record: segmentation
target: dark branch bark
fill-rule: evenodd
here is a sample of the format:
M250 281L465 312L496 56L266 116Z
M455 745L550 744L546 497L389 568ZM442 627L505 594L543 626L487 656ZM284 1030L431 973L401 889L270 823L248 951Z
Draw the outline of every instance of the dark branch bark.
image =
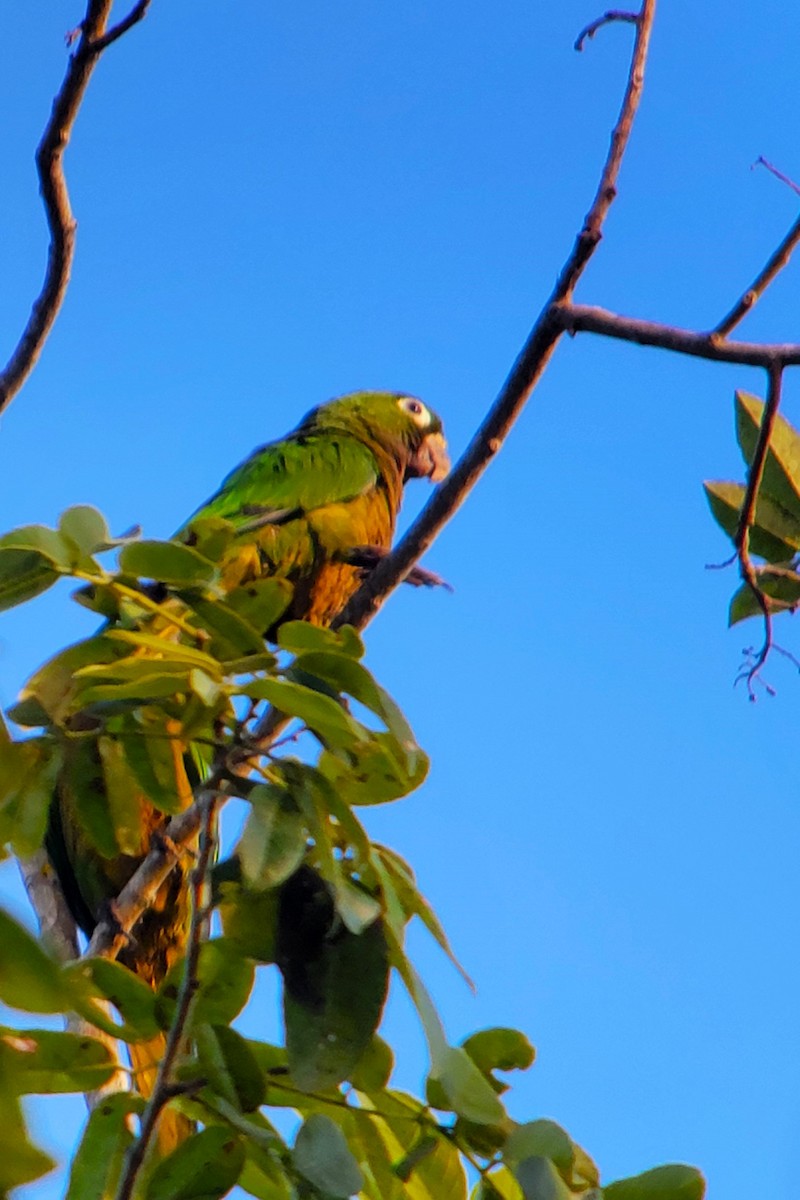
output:
M576 51L582 52L586 41L593 39L597 32L605 25L616 22L638 23L640 19L640 14L624 10L609 10L584 28L575 40L574 47Z
M81 23L78 46L70 57L63 83L55 98L51 114L36 152L36 165L50 239L44 281L21 336L0 376L0 413L5 409L24 384L36 363L61 307L70 278L75 248L76 224L72 211L63 165L63 157L90 78L102 52L145 15L150 0L141 0L127 17L110 31L105 32L113 0L89 0L85 17Z

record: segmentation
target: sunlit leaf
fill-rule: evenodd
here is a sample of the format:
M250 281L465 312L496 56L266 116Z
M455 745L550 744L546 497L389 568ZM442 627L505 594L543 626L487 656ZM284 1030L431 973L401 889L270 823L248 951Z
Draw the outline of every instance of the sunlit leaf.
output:
M30 1012L47 1013L62 1013L69 1004L69 991L59 967L41 948L36 938L0 909L0 1000L11 1007Z
M240 1138L226 1129L215 1126L195 1134L155 1167L146 1185L145 1200L214 1200L227 1194L238 1180L245 1158L245 1150Z
M117 1065L105 1044L90 1036L51 1030L20 1030L5 1028L0 1030L0 1063L13 1071L17 1090L21 1093L62 1093L91 1091L105 1083L115 1072Z
M298 1171L325 1195L345 1200L359 1191L363 1184L363 1176L342 1132L331 1118L322 1114L314 1114L305 1121L298 1132L293 1151L294 1164Z
M762 483L762 492L779 503L796 521L800 521L800 436L779 413L774 425L766 459ZM735 398L737 438L747 465L752 462L764 413L764 403L756 397L742 391L736 391Z
M125 1154L135 1137L129 1127L131 1114L142 1111L144 1100L130 1093L118 1093L102 1097L94 1107L89 1117L78 1149L72 1163L66 1200L114 1200Z
M800 604L800 574L788 570L779 574L770 573L769 568L765 568L758 574L758 584L765 595L775 602L769 606L771 611L791 610ZM756 595L748 583L743 583L735 593L730 602L728 620L729 627L752 616L763 616L763 611Z
M182 543L167 541L144 540L127 543L123 548L119 557L120 569L130 575L154 580L179 587L209 585L216 579L217 571L215 564L192 548Z
M251 809L237 848L243 876L247 883L255 888L271 888L287 879L300 864L305 854L307 837L303 818L287 789L269 785L255 787L248 797Z
M59 523L59 531L74 542L82 555L91 556L98 552L111 548L115 543L111 536L104 516L95 508L89 505L77 505L69 508L62 514Z
M352 659L360 659L364 653L364 645L357 633L351 626L345 626L338 630L333 630L315 625L305 621L287 621L282 624L278 632L278 643L280 647L298 655L307 652L327 652L332 651L339 655L345 655Z
M696 1168L681 1164L671 1164L655 1168L635 1176L620 1180L605 1186L603 1190L604 1200L702 1200L705 1194L706 1186L703 1176Z
M774 500L766 495L759 495L756 507L754 523L750 530L749 543L751 552L771 562L784 562L792 558L800 547L800 520L793 517ZM738 531L741 509L745 495L745 485L724 481L706 481L704 487L710 510L721 527L732 540Z

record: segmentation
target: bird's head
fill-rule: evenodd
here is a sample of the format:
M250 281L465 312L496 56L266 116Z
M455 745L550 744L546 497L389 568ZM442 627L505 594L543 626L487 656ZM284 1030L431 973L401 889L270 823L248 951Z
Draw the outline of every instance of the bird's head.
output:
M441 421L438 415L419 399L403 393L362 391L342 396L313 411L303 424L312 423L317 428L339 429L355 436L367 444L377 443L397 461L403 472L403 479L422 477L438 482L445 478L451 467Z

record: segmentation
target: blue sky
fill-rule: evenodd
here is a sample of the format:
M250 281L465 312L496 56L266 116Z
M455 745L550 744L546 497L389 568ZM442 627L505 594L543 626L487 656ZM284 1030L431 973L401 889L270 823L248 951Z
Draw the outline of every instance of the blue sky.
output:
M751 704L732 685L742 647L759 639L756 626L725 630L733 574L704 570L728 552L704 505L702 478L742 478L733 432L733 389L764 390L759 374L584 337L563 343L501 456L425 560L456 592L397 594L368 632L368 664L403 706L434 763L429 782L409 800L370 813L369 829L411 859L479 990L474 998L423 935L413 936L419 962L455 1040L489 1023L524 1027L540 1052L536 1066L514 1086L513 1115L554 1117L597 1158L606 1181L671 1159L699 1164L715 1198L783 1194L793 1185L798 1145L798 806L794 755L800 676L778 659L768 669L778 696ZM79 228L77 261L66 304L33 378L0 421L0 526L47 521L73 502L96 503L117 531L139 522L151 536L169 535L253 446L287 431L315 402L360 387L416 391L444 416L453 452L460 452L500 386L559 269L591 200L624 80L632 30L612 26L576 56L573 37L601 9L583 1L407 4L153 3L148 19L105 56L91 85L66 161ZM644 101L603 243L580 288L580 301L701 329L715 324L759 269L796 214L797 197L752 162L761 154L799 178L796 64L800 17L791 5L673 1L658 13ZM79 5L54 0L25 8L4 30L0 325L9 351L40 281L46 246L31 157L66 62L62 34L80 19ZM64 590L0 617L0 703L11 703L24 676L48 654L92 627ZM742 327L752 338L798 338L799 259ZM401 998L391 1004L387 1027L408 1053L398 1079L418 1088L425 1064L421 1038ZM82 1119L74 1100L36 1104L41 1140L62 1154ZM276 1029L274 996L264 985L250 1029ZM0 867L3 900L25 911L12 866ZM788 378L785 413L800 424L800 383ZM406 520L429 494L422 483L408 488ZM779 638L800 650L790 618ZM55 1181L32 1189L41 1198L59 1194Z

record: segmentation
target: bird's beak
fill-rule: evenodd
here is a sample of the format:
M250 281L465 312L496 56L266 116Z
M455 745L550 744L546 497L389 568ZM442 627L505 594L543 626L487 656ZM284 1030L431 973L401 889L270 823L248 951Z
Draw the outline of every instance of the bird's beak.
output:
M433 482L439 482L446 477L450 469L450 460L445 439L441 432L427 434L409 461L406 473L406 478L419 477L427 477Z

